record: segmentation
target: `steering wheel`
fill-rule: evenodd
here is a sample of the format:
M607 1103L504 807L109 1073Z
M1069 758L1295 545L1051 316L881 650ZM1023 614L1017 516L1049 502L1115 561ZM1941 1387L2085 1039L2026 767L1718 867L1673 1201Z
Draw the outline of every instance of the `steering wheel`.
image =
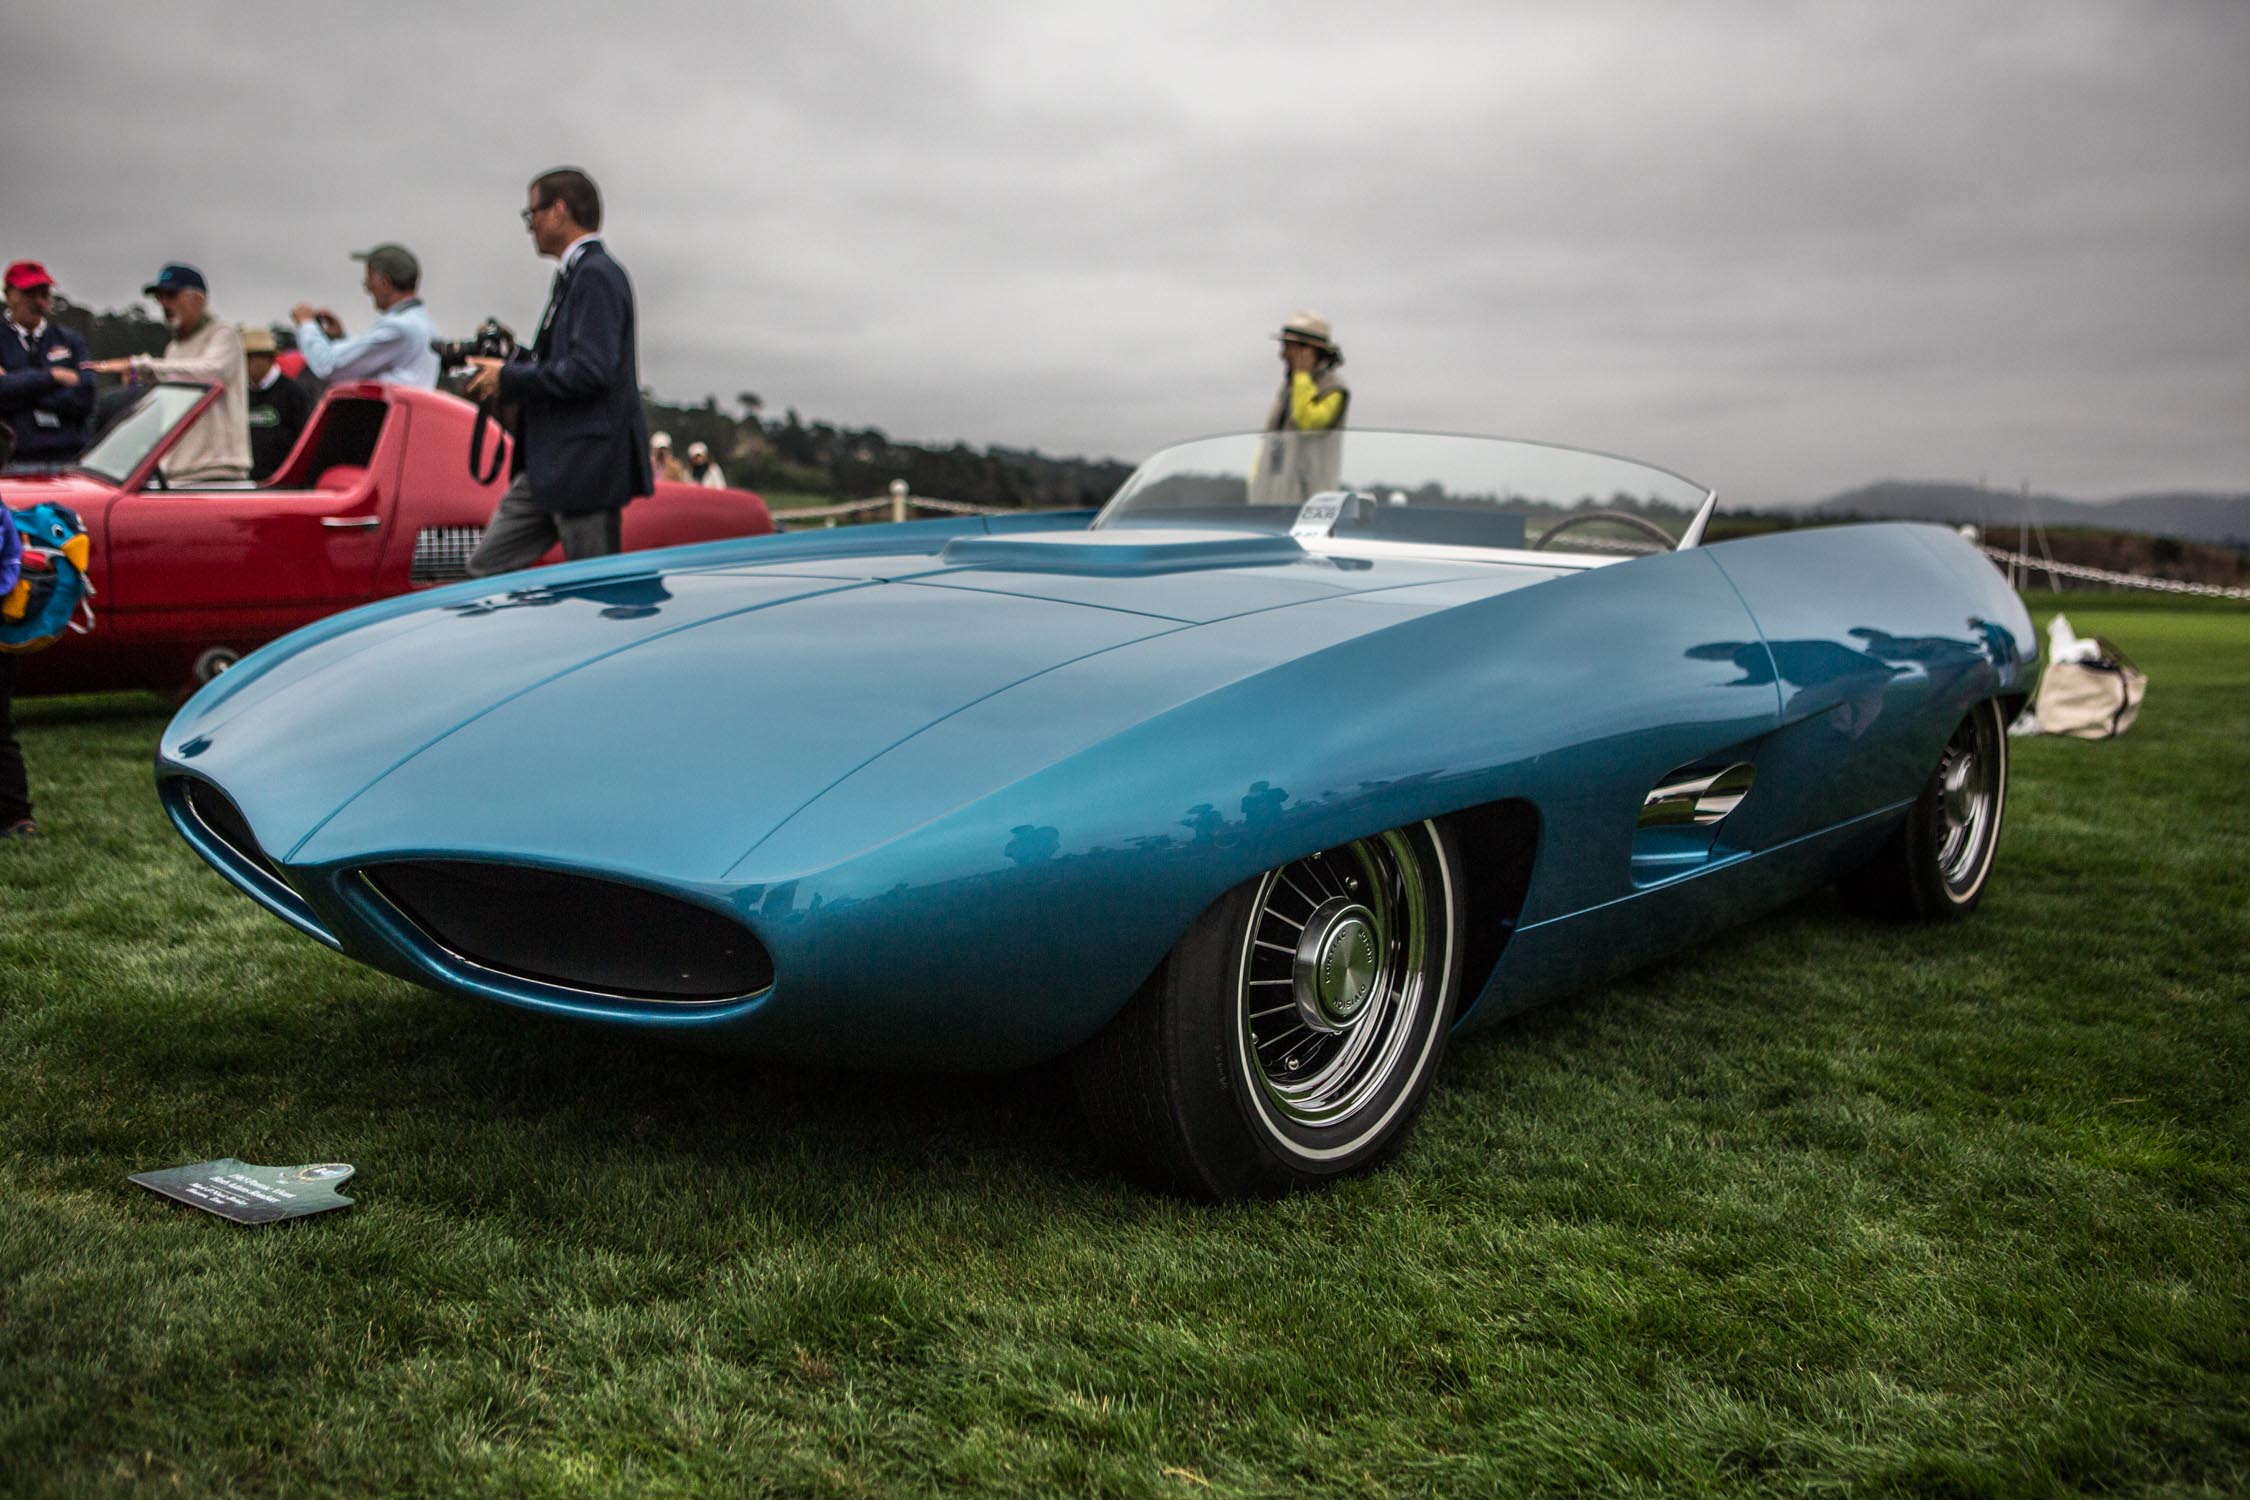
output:
M1618 511L1595 510L1572 514L1544 531L1528 550L1542 550L1559 535L1575 527L1596 522L1616 523L1641 532L1660 542L1666 551L1675 550L1675 539L1660 527L1640 516Z

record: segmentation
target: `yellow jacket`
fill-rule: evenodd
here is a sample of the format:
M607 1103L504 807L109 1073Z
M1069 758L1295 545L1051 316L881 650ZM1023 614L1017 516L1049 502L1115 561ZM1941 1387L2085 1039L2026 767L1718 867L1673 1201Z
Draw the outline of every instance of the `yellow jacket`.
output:
M1303 431L1324 431L1340 424L1349 399L1349 391L1330 374L1318 383L1310 372L1296 371L1291 375L1286 395L1288 408L1286 423L1269 425L1269 429L1276 426Z

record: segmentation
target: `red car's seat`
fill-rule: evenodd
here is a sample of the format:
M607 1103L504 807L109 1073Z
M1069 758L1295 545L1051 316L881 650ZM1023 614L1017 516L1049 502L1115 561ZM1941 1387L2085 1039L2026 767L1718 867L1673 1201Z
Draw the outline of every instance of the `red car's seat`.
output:
M368 471L366 465L350 464L335 464L326 468L314 479L312 488L324 491L347 491L357 488L365 481Z

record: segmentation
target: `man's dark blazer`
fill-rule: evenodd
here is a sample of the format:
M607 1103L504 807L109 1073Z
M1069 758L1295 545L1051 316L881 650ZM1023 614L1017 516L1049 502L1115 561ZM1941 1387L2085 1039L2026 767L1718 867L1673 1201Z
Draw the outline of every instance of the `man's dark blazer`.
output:
M500 397L519 406L518 439L512 466L527 479L530 499L540 510L575 516L615 509L653 490L647 421L641 402L637 366L637 322L632 288L624 270L598 240L588 245L571 268L561 273L529 355L520 355L500 369Z
M29 347L14 327L0 327L0 419L12 422L17 441L15 459L27 463L61 463L77 457L88 439L87 419L95 404L94 379L83 368L89 357L85 341L75 332L49 319L37 340ZM77 371L80 383L72 387L56 383L50 372L59 367Z

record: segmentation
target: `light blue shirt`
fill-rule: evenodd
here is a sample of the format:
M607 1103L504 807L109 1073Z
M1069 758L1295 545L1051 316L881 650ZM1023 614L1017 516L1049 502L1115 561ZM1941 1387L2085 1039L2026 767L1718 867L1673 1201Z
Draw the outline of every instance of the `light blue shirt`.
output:
M437 334L420 298L409 297L379 314L365 333L333 340L310 320L297 326L295 339L310 371L319 378L334 381L372 380L434 389L438 382L441 362L430 344Z

